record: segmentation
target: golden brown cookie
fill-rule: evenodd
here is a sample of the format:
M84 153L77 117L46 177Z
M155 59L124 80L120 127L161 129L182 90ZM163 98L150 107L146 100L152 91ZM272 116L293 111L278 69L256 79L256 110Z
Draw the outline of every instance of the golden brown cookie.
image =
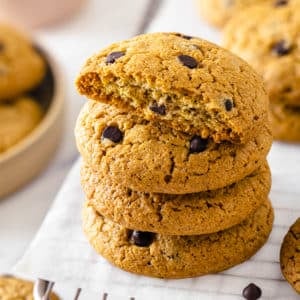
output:
M0 299L3 300L34 300L33 295L33 282L9 276L9 277L4 276L0 276ZM59 298L53 293L51 293L50 298L50 300L58 300Z
M44 61L42 58L33 47L32 42L18 32L13 28L6 25L0 24L0 101L18 96L22 93L34 88L42 79L45 73L46 66Z
M228 20L230 20L235 14L239 13L250 6L256 4L267 2L275 1L277 0L197 0L198 8L199 6L200 13L208 22L215 26L220 27L224 26Z
M284 239L281 247L280 256L280 261L281 269L282 273L285 278L295 290L296 292L300 294L300 218L298 218L295 223L291 226Z
M83 165L81 171L81 182L86 196L89 202L99 213L117 223L127 228L136 230L156 232L161 234L180 235L195 235L211 233L226 229L235 225L241 222L254 212L264 202L268 195L271 183L270 171L266 161L260 168L250 175L238 182L222 189L192 194L179 195L159 194L135 192L128 188L115 184L106 176L101 176L94 171L87 165Z
M196 276L219 272L238 264L250 258L267 240L272 227L273 219L273 210L269 201L266 200L264 204L251 216L238 225L224 231L207 235L179 236L164 235L147 232L133 231L112 222L98 214L91 205L85 204L83 212L83 227L89 241L96 251L112 263L121 268L127 271L143 275L164 278L180 278Z
M270 99L271 103L276 102L282 104L300 106L300 47L300 0L292 0L280 1L278 0L259 5L246 9L232 18L227 25L224 32L224 46L247 61L251 66L263 76Z
M244 145L233 144L228 142L216 143L209 139L203 139L165 127L163 123L146 121L139 116L130 114L124 109L118 109L111 106L90 100L84 106L78 118L75 131L78 149L87 163L104 176L110 177L112 182L117 183L137 191L177 194L191 193L224 187L240 180L254 171L264 161L272 142L272 135L266 123L260 132L250 141Z
M29 97L25 96L21 96L13 100L4 102L0 102L0 153L5 151L17 143L30 133L37 125L40 121L42 117L42 110L35 100Z
M271 115L270 113L273 129L273 134L275 139L287 142L300 142L300 106L298 107L289 106L282 104L276 103L270 104L270 109Z
M92 57L87 61L76 81L78 91L89 98L120 107L140 115L144 119L152 121L157 120L176 130L206 138L211 137L215 142L228 141L239 143L246 143L261 130L261 126L267 121L268 99L261 79L248 64L229 52L213 44L206 41L177 33L152 33L138 36L128 40L113 44Z

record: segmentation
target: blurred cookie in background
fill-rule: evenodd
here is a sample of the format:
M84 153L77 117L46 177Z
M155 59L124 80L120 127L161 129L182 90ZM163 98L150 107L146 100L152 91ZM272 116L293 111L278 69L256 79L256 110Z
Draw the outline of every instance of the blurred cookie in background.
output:
M45 74L46 65L42 57L34 48L31 41L24 35L12 27L4 24L0 24L0 102L7 99L15 97L36 87L42 80Z
M32 38L11 26L0 23L0 179L0 198L16 190L35 176L44 168L55 152L62 134L63 108L64 97L63 88L64 84L59 67L46 49Z
M33 99L24 95L13 100L4 102L5 101L0 102L0 154L17 143L32 131L40 121L43 115L42 110L38 103Z
M223 27L226 23L233 15L254 4L266 2L270 2L270 0L197 0L198 5L200 13L206 21L215 26L219 27Z
M271 114L274 138L278 140L291 141L300 141L300 135L299 131L300 125L300 43L300 0L279 0L256 5L248 8L233 17L227 24L224 30L223 41L224 46L247 61L257 72L261 74L264 80L266 88L270 98Z

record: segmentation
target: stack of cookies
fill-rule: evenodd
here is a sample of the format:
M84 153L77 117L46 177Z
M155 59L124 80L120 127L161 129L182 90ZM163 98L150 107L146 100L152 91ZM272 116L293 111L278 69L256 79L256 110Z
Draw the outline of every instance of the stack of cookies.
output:
M202 275L221 271L244 261L250 257L265 243L272 228L273 212L268 196L270 188L270 172L266 159L272 140L268 116L268 99L260 77L243 61L220 47L197 38L176 33L152 33L114 44L89 59L83 68L76 82L78 91L89 98L79 116L75 131L78 148L83 157L81 179L86 198L83 213L83 226L90 243L98 253L122 269L139 274L163 278L180 278Z
M270 109L274 138L279 140L291 142L300 141L300 63L299 59L300 55L300 0L274 0L258 5L252 6L236 15L230 20L225 28L224 37L224 46L247 61L257 71L262 75L268 92L270 97Z
M29 93L39 85L44 77L46 70L46 65L43 59L33 47L32 43L25 37L14 29L6 25L0 24L0 116L0 154L8 149L17 143L33 130L40 121L43 114L42 109L35 99Z

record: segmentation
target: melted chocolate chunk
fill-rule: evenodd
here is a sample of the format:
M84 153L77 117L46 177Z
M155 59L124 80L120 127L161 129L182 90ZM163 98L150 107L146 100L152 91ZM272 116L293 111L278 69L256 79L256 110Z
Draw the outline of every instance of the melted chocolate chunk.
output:
M115 143L119 143L123 138L123 134L118 127L114 126L109 126L105 128L103 132L102 137L105 138L109 139Z
M191 69L193 69L197 67L198 66L198 62L192 57L187 55L179 55L178 58L181 63L185 66Z
M225 99L224 104L226 111L231 111L233 107L233 103L231 99Z
M274 5L275 7L284 6L288 4L288 0L276 0L274 3Z
M205 151L207 147L208 141L208 139L204 139L197 135L193 137L190 142L190 150L189 148L190 153L199 153Z
M192 36L182 34L178 33L175 34L175 35L184 39L185 39L189 40L193 38Z
M152 111L160 115L166 115L166 109L165 105L161 104L163 105L158 105L156 102L154 103L148 108Z
M106 58L106 64L110 64L114 63L117 59L125 55L125 52L121 51L115 51L117 52L113 52L109 54Z
M262 294L262 292L260 288L253 283L250 283L249 285L245 287L242 293L244 298L248 300L256 300L260 298Z
M130 241L135 245L141 247L147 247L151 245L154 239L155 235L155 234L150 232L136 231L132 231L129 238L130 238Z
M289 54L291 50L291 46L287 45L287 44L284 40L280 40L272 46L272 52L278 56L283 56Z

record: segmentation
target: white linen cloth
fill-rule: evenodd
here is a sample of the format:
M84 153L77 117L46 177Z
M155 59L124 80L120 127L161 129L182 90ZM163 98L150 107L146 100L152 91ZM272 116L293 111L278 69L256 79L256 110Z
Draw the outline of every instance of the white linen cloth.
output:
M273 230L267 243L256 255L246 262L219 274L190 279L176 280L162 280L133 275L118 269L107 262L94 251L87 241L81 230L81 208L84 201L84 196L79 183L79 161L75 164L58 194L54 203L38 233L23 257L16 266L15 270L19 275L42 278L56 282L61 285L69 286L80 287L84 290L93 290L99 294L106 293L110 295L133 297L139 299L241 299L241 291L248 283L253 282L262 288L264 299L298 299L297 295L283 279L280 272L279 259L280 244L288 228L300 214L300 195L299 186L300 158L300 146L275 143L272 148L269 158L273 176L273 183L270 197L275 209L275 220Z
M273 230L267 243L256 255L246 262L219 274L180 280L165 280L149 278L130 274L116 268L97 255L88 243L81 230L81 209L84 198L79 182L79 161L75 164L65 181L39 231L24 255L14 269L17 274L28 277L42 278L56 282L58 290L61 286L62 296L66 286L83 288L82 299L102 299L98 296L108 292L108 299L128 299L132 297L139 299L241 299L241 293L244 287L252 282L261 287L263 294L262 299L298 299L297 295L283 279L280 272L279 261L280 244L288 228L300 215L300 188L299 184L300 164L300 145L288 145L275 142L270 153L269 158L273 179L273 183L270 197L275 208L275 220ZM186 34L197 35L218 42L219 38L218 33L200 21L194 8L188 1L169 1L164 2L156 18L150 27L149 31L180 31ZM94 295L84 296L85 291L95 291Z

